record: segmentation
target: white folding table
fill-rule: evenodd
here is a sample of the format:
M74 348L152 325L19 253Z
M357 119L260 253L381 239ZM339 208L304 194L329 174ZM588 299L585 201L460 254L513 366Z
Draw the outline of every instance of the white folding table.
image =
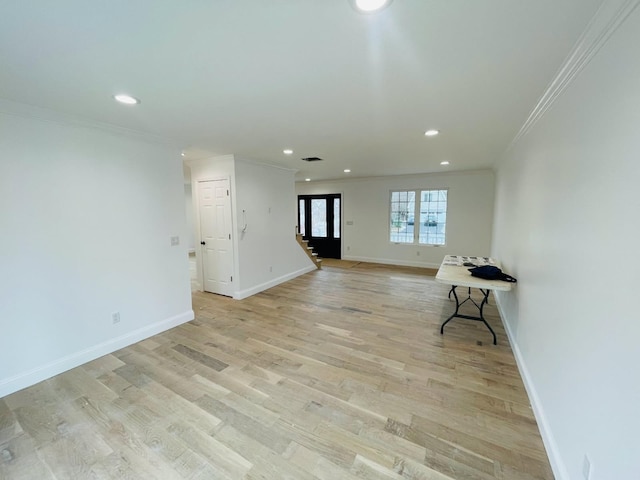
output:
M500 280L487 280L472 276L469 270L473 266L465 264L472 264L476 266L489 265L500 267L499 263L490 257L459 256L451 255L446 255L436 275L436 281L444 284L451 285L451 289L448 294L450 298L452 293L456 302L455 312L441 325L441 334L444 334L444 326L454 318L460 318L483 322L487 327L493 336L493 345L497 344L496 336L494 331L484 318L483 309L488 301L489 295L492 290L505 291L509 291L512 287L512 283ZM459 313L460 307L468 301L472 303L478 308L479 316L468 315ZM471 297L471 288L478 288L484 296L479 306ZM456 292L456 287L468 287L468 297L461 302L460 301Z

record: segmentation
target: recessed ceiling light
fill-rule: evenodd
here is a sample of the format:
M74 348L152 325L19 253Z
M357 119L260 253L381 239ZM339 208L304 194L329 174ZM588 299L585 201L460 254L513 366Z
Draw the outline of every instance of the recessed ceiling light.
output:
M289 149L284 149L283 152L285 155L291 155L293 154L293 150Z
M129 105L133 105L141 103L140 102L140 100L136 98L126 94L117 94L119 95L114 95L114 99L121 103Z
M352 171L349 169L344 169L344 173L349 173Z
M431 130L427 130L424 134L426 136L435 136L439 134L440 133L439 130L433 129L429 129Z
M441 165L445 166L450 164L450 162L448 161L444 161L440 162L440 164Z
M358 10L364 12L374 12L379 10L383 8L389 4L391 0L355 0L355 5Z
M185 155L185 153L183 152L181 152L181 156L184 157Z
M311 179L309 178L305 178L306 183L307 182L311 181Z

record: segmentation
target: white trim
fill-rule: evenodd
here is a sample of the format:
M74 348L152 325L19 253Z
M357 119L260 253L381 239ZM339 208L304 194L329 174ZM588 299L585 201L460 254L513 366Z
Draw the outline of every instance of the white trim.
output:
M515 337L501 305L500 299L498 295L494 295L495 302L501 319L508 337L511 348L514 354L517 366L527 392L540 433L556 480L570 480L569 474L560 454L560 452L545 413L542 402L539 397L533 380L530 374Z
M365 182L377 179L382 179L386 180L391 179L413 179L417 177L427 177L444 176L442 177L455 176L484 175L488 173L493 173L493 166L469 170L437 171L430 172L426 171L413 174L405 174L397 175L393 174L387 175L357 176L352 176L349 174L348 178L321 178L307 182L303 180L295 180L295 184L306 185L336 183Z
M133 331L88 348L69 355L22 373L0 380L0 398L30 386L115 351L163 332L194 319L194 313L192 309L180 314Z
M316 265L312 265L290 273L263 283L245 290L239 291L233 295L233 299L241 300L285 282L312 271L317 270Z
M45 122L49 122L63 125L94 129L109 133L133 138L155 144L159 144L171 147L180 150L186 142L180 139L164 137L147 132L140 131L111 124L97 121L82 117L23 103L16 102L0 98L0 113L8 115L16 116Z
M585 30L579 38L575 45L521 128L512 141L507 150L512 149L519 140L527 134L552 106L559 97L589 63L611 36L624 22L639 4L640 0L605 0L590 21Z
M439 268L440 264L410 261L406 261L394 259L374 258L369 257L349 256L343 256L342 258L343 260L356 261L389 265L405 266L425 268L435 269Z
M268 163L265 162L238 156L234 155L235 162L236 161L259 166L264 166L286 171L294 173L294 174L300 170L296 168L285 167L285 166Z

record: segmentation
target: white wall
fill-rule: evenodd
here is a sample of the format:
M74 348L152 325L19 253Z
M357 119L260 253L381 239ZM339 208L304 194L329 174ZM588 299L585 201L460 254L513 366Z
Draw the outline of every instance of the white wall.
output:
M590 480L640 480L640 372L640 307L635 293L640 275L639 247L640 177L640 12L637 8L528 134L518 142L497 171L496 218L493 252L520 281L513 293L500 293L499 303L534 406L558 480L581 480L585 453L593 466Z
M236 182L237 216L239 237L239 297L243 298L315 269L317 269L295 239L296 227L296 208L294 186L294 171L253 163L249 161L236 160ZM247 225L246 232L242 233L243 219L243 210L245 210Z
M186 230L187 232L185 240L189 253L195 253L195 234L194 215L191 179L191 168L183 161L184 189L184 198L186 221Z
M190 253L191 252L195 252L195 234L194 215L193 208L192 185L189 183L184 183L184 200L186 220L186 233L185 242Z
M494 188L494 175L490 170L481 171L350 179L327 182L296 182L296 195L342 193L343 222L342 259L437 268L446 254L487 256L490 252L491 243ZM390 190L448 188L447 239L444 247L392 244L389 240L389 212Z
M234 251L234 275L233 298L242 299L300 275L311 271L316 268L295 240L295 213L294 172L287 170L225 155L191 162L196 238L196 244L199 244L198 182L224 178L230 179L233 229L232 239ZM200 248L196 248L198 284L203 285ZM247 220L247 230L243 232L244 220L243 209Z
M0 112L0 263L2 273L0 277L0 397L193 318L186 245L170 246L170 236L186 237L182 169L179 152L173 148L92 128L38 120ZM110 315L120 311L121 321L114 326Z

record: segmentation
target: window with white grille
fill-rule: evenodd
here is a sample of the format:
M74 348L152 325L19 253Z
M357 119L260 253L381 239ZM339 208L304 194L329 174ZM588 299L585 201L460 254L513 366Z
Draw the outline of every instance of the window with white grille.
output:
M432 245L444 245L446 241L446 224L448 191L444 189L432 189L428 190L408 190L392 191L390 197L390 241L394 243Z

